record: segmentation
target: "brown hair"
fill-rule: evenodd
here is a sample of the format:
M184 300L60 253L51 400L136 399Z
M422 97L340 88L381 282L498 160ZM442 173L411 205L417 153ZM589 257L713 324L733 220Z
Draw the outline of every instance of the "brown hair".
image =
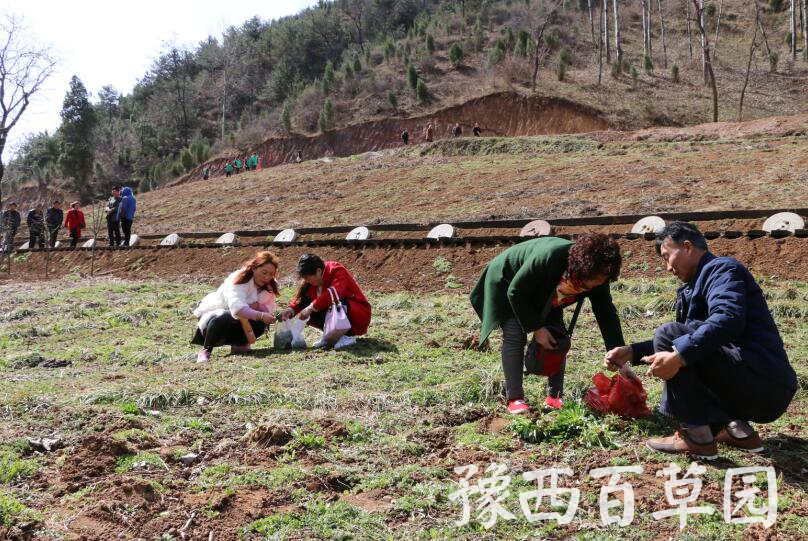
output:
M619 245L614 238L600 233L586 233L575 238L575 242L569 250L568 267L568 273L573 279L584 280L603 275L607 276L609 281L614 281L618 278L622 262L622 258Z
M279 269L279 259L275 254L269 251L259 251L249 260L244 263L236 276L234 280L234 284L244 284L253 278L255 269L266 264L272 264L277 269ZM279 288L276 280L272 279L266 288L271 290L275 295L279 295Z

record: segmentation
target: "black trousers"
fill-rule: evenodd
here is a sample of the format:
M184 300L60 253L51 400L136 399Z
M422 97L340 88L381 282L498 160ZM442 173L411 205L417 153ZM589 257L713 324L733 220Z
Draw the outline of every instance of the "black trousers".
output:
M121 241L121 237L120 222L116 220L107 220L108 238L110 247L115 247L120 245Z
M33 249L37 243L40 249L44 249L45 245L45 241L44 230L40 231L29 230L29 249Z
M198 325L191 341L192 344L200 345L208 349L229 345L242 346L248 344L247 338L239 320L235 318L228 312L210 319L207 324L204 333L199 330ZM250 324L256 337L261 336L266 329L266 324L260 321L252 321L251 319Z
M80 238L80 230L78 229L70 229L70 233L69 231L71 241L70 242L70 246L71 248L75 248Z
M55 247L59 230L59 228L55 228L57 229L50 230L49 237L49 243L50 247Z
M123 233L123 238L124 246L130 246L131 231L133 220L129 220L122 218L120 222Z
M759 370L753 370L753 359L744 359L735 346L724 346L716 349L714 355L703 359L693 366L683 366L672 379L665 382L659 410L664 414L685 423L695 425L724 425L732 420L754 421L760 423L768 423L777 419L785 412L797 389L785 389L780 382L762 375ZM691 333L699 326L672 322L663 325L656 329L653 341L654 352L673 351L672 341L680 336Z

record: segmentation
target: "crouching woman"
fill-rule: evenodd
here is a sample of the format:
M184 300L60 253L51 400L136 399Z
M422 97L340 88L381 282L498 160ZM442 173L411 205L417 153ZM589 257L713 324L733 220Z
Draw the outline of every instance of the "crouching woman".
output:
M205 362L209 360L213 348L230 345L232 354L249 353L251 349L241 319L246 320L252 328L254 336L261 336L269 324L275 322L276 298L278 294L278 286L275 278L278 271L279 261L276 255L268 251L259 251L239 269L229 275L217 290L208 294L194 311L194 315L199 318L197 328L191 343L203 346L197 357L197 362Z
M366 334L371 320L371 307L355 279L343 265L334 261L323 261L318 255L306 254L299 259L297 268L301 281L299 290L287 309L281 315L285 321L297 314L300 319L304 320L308 319L308 324L323 331L327 309L333 305L333 297L329 289L334 291L339 301L345 308L351 328L341 333L334 333L328 341L324 336L314 347L341 349L355 344L357 336Z
M482 321L480 344L484 343L494 329L500 326L503 338L501 352L508 412L516 414L525 413L530 409L525 399L523 388L524 359L528 333L532 332L538 348L553 352L560 351L561 338L566 338L566 332L558 333L556 329L564 329L563 307L588 297L607 350L624 343L620 322L610 293L609 282L616 280L620 272L621 256L619 247L615 240L603 234L591 233L582 235L574 242L554 237L544 237L523 242L509 248L489 262L470 296L471 303ZM544 405L554 410L562 407L562 398L566 351L562 351L564 358L556 372L548 375L548 394Z

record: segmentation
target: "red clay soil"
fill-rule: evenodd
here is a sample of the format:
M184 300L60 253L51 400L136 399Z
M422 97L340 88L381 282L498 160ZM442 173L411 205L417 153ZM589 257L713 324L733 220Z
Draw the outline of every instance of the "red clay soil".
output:
M323 134L312 136L295 135L287 138L269 138L258 146L238 151L239 156L258 154L264 167L294 162L296 151L300 149L305 160L330 156L346 156L400 146L400 134L406 127L409 131L411 144L425 142L423 131L428 123L433 123L435 139L449 136L454 123L460 123L464 135L469 136L475 122L479 123L484 136L514 136L577 133L604 130L611 127L598 110L560 98L533 96L529 98L513 92L502 92L484 96L422 116L406 118L386 118L353 125ZM202 169L211 167L211 177L224 175L224 163L234 155L221 156L197 167L173 184L179 184L202 178Z
M453 263L451 273L462 286L458 291L469 291L487 262L504 249L507 245L485 247L468 246L440 247L391 248L386 247L351 248L271 247L281 258L280 276L284 286L295 282L294 270L297 259L305 252L315 252L325 258L343 262L356 276L365 289L379 292L406 291L440 291L446 289L447 275L437 273L432 264L439 256ZM234 247L223 249L192 249L186 248L99 252L96 256L96 275L135 279L191 280L215 283L231 272L259 248L253 247ZM711 248L716 254L737 257L757 276L803 280L808 272L808 239L791 237L782 239L763 238L751 239L745 237L737 239L716 239L709 242ZM664 267L654 251L653 242L638 239L620 241L624 253L623 276L639 276L654 277L665 273ZM73 273L90 274L90 252L60 252L52 257L49 267L49 280ZM32 253L25 261L13 264L11 275L0 275L0 281L36 281L44 279L44 253Z

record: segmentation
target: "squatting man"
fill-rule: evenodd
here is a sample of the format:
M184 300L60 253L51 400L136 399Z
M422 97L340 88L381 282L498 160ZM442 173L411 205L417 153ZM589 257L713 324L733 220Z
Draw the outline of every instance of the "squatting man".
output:
M693 224L673 221L657 236L656 249L671 273L685 284L677 290L676 321L657 327L652 340L613 348L604 355L607 369L617 370L627 362L649 365L647 373L665 381L659 411L681 423L673 436L651 439L646 443L651 449L667 453L690 454L709 460L717 457L717 442L752 452L760 452L763 448L762 440L748 422L767 423L775 421L785 412L797 389L797 378L785 352L784 346L761 289L745 266L731 257L717 257L709 251L704 236Z

